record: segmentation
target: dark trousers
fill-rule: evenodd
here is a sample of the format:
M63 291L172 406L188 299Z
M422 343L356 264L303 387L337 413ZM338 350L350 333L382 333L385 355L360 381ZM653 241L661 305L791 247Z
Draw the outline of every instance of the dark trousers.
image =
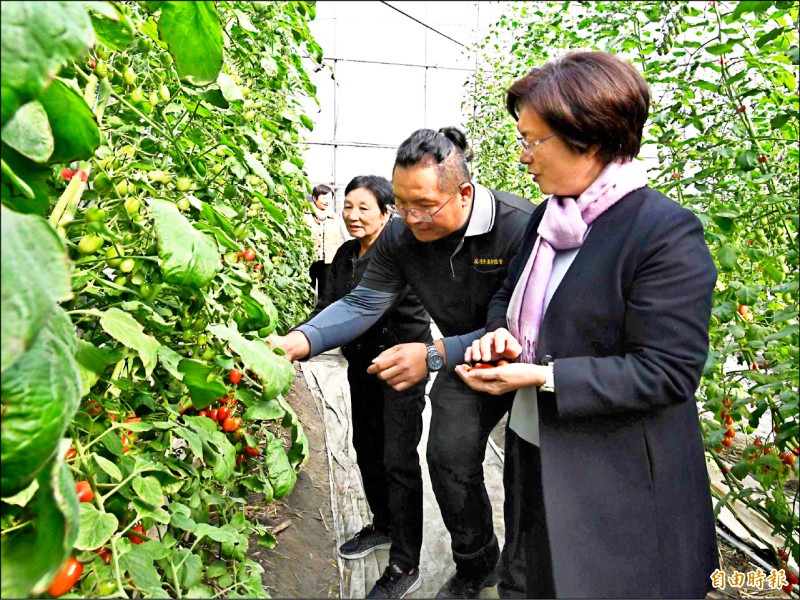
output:
M366 373L367 365L350 365L347 370L351 394L353 441L368 503L374 515L373 523L376 528L391 533L390 561L407 570L418 567L422 542L423 522L423 494L421 469L417 449L422 433L422 416L426 379L402 392L396 392L375 376Z
M493 526L492 509L484 481L483 464L488 438L492 430L509 408L513 395L496 396L472 390L454 373L439 372L430 394L432 412L427 457L433 489L446 526L451 536L453 555L459 577L471 581L482 581L495 569L499 555L498 545Z
M315 289L317 293L317 298L321 298L325 290L328 279L328 274L330 270L331 266L323 261L325 260L318 260L310 264L309 272L311 287Z
M552 565L541 479L541 460L539 448L519 437L514 431L507 427L505 440L504 483L505 496L504 509L505 535L506 539L501 558L498 592L501 598L556 598L552 574Z

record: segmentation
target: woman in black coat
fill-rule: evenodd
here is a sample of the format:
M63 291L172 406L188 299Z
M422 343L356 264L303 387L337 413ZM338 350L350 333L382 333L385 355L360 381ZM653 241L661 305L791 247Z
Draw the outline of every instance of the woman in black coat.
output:
M358 338L341 348L348 363L354 447L373 521L340 547L339 555L347 559L361 558L380 548L390 548L389 566L367 597L398 597L411 592L420 585L418 569L422 539L423 517L422 477L417 449L421 436L426 378L402 392L397 392L367 370L375 357L385 350L401 343L432 341L429 316L415 295L407 287L380 320ZM370 261L372 246L391 217L387 206L395 204L392 185L384 178L375 176L358 176L346 186L342 217L352 239L341 246L334 256L325 286L309 319L353 290L359 283Z
M458 366L457 371L472 388L499 394L517 390L506 433L505 492L506 543L501 561L500 595L532 597L705 597L718 562L710 488L694 396L708 352L708 332L716 272L697 216L646 185L646 172L636 159L650 103L648 85L634 67L604 52L580 52L535 69L508 88L507 106L522 137L520 159L543 193L553 195L532 214L522 248L510 265L508 278L491 303L485 336L467 350L465 361L517 360L506 366L481 370Z

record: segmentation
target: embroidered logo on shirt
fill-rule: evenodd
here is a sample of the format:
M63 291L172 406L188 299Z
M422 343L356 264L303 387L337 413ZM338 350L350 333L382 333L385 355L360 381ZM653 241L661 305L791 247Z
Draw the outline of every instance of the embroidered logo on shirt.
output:
M474 258L473 265L479 266L494 265L503 265L505 259L501 258Z

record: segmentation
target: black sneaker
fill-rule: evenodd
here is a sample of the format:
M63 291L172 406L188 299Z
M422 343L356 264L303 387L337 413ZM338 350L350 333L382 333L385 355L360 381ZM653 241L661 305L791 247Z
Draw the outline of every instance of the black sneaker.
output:
M352 538L340 546L339 551L340 556L347 559L355 559L364 557L378 549L389 549L391 546L391 538L389 534L376 530L372 524L365 527Z
M477 581L473 580L468 581L459 577L458 574L454 574L442 587L437 594L436 598L478 598L482 589L494 586L500 581L493 571L486 579Z
M416 590L420 587L421 583L418 567L407 571L395 564L391 564L386 567L385 572L365 598L402 598Z

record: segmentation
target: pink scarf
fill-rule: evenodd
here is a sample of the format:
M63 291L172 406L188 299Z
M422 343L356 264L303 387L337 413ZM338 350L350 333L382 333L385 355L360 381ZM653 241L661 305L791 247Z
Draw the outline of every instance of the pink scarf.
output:
M551 274L556 251L577 248L582 246L587 228L595 219L627 194L648 184L644 164L635 161L625 162L616 161L608 164L590 186L578 198L551 196L537 231L538 237L525 268L517 284L507 310L507 318L510 333L521 343L523 350L520 360L526 363L533 363L543 315L543 305L546 291Z

